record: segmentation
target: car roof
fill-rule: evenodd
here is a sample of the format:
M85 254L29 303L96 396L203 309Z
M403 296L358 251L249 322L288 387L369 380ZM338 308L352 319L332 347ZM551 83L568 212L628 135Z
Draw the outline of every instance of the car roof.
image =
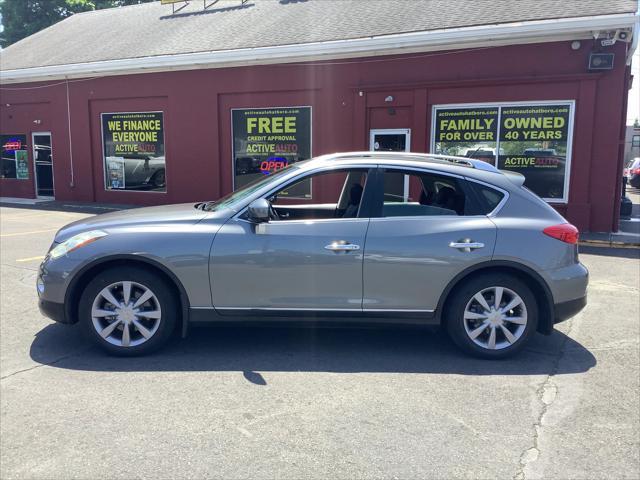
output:
M306 161L295 163L299 168L308 169L324 166L377 165L386 165L394 167L407 167L434 170L476 179L502 186L504 181L509 181L505 175L493 165L481 160L469 158L435 154L428 154L408 152L387 152L361 151L359 152L347 152L323 155Z

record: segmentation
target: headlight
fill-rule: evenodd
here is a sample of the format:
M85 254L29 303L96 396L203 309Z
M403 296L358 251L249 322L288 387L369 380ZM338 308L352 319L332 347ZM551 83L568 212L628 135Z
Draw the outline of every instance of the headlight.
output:
M50 257L54 259L60 257L80 248L93 242L107 235L106 232L99 230L95 230L78 234L70 238L53 248L49 253Z

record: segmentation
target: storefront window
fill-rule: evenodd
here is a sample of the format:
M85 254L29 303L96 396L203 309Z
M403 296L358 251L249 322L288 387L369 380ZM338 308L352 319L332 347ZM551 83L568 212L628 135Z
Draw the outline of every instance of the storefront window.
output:
M26 135L0 135L1 155L0 174L0 178L6 178L21 179L25 180L29 179L28 156L27 152Z
M516 171L525 175L525 186L547 201L566 202L571 143L569 138L573 119L573 104L568 102L540 102L540 103L488 106L484 105L459 107L455 106L435 107L432 149L435 153L448 154L480 159L495 165L500 169Z
M232 109L233 162L234 174L234 189L240 188L265 175L269 175L293 163L311 158L311 107L282 107L278 108L242 109ZM311 198L311 181L305 181L280 194L281 197L298 198Z
M130 190L166 192L166 177L163 112L129 112L127 113L102 113L103 148L105 175L105 189L110 190Z
M486 108L445 108L436 110L435 125L435 152L448 155L471 157L484 160L492 164L495 163L497 141L498 107L488 107Z

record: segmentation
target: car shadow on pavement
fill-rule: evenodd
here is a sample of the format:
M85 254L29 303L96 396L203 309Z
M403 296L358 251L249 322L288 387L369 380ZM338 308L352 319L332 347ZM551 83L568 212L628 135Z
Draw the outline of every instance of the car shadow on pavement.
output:
M247 381L259 385L267 384L258 372L327 372L340 373L371 372L478 375L526 375L567 374L585 372L596 365L596 358L579 343L557 330L550 336L536 335L528 347L516 357L502 361L486 361L465 356L440 332L433 329L397 327L353 328L326 328L283 326L212 326L191 328L188 338L173 342L159 352L145 357L123 358L109 356L97 348L89 345L76 326L51 324L38 333L30 348L30 356L36 362L63 369L112 372L117 371L145 372L162 371L242 371Z

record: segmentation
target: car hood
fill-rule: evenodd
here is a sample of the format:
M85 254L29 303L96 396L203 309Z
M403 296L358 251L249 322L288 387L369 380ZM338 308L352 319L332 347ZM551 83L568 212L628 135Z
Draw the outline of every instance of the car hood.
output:
M213 211L204 211L194 207L194 203L184 203L186 204L165 205L125 210L93 216L68 224L57 232L54 242L60 243L77 234L93 230L107 230L117 228L136 226L145 226L157 224L195 224L204 219L226 218L233 212L229 210Z

